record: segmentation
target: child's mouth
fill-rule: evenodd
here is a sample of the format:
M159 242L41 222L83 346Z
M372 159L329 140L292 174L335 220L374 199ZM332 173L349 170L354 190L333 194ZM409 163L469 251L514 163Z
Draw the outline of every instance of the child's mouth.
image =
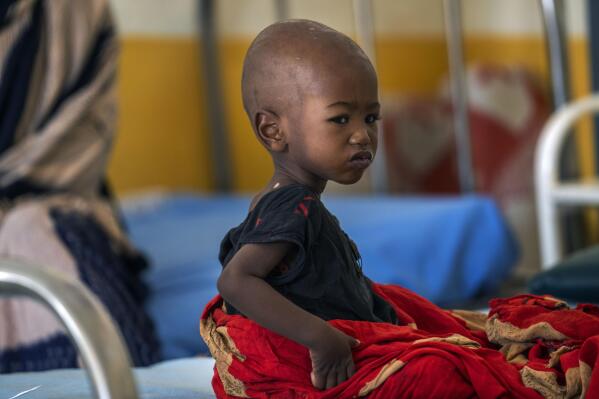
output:
M352 167L359 168L363 168L361 169L368 167L371 163L373 159L373 153L370 151L360 151L352 156L350 160L350 165L352 165Z

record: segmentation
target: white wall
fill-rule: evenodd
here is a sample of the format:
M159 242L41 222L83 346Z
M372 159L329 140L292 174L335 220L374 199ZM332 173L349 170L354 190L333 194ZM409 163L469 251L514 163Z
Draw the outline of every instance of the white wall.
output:
M176 36L187 36L194 35L197 30L196 20L197 21L195 4L197 0L110 0L115 18L121 34L127 35Z
M197 31L197 0L110 0L113 5L117 21L122 33L127 35L194 36ZM467 34L522 35L539 35L543 32L538 0L462 0L464 28ZM443 11L442 0L373 0L376 31L383 34L428 35L443 35ZM274 0L217 0L218 27L221 34L236 36L253 36L262 28L275 20ZM317 20L349 34L353 33L352 0L288 0L290 16L294 18L305 18ZM569 34L577 36L586 35L587 23L585 18L586 0L566 0L566 22Z

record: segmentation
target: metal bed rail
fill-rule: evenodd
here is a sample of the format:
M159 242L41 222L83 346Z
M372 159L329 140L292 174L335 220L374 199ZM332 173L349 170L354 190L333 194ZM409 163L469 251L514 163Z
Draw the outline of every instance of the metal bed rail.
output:
M560 236L559 207L565 205L572 206L599 205L599 182L591 182L565 183L560 181L559 174L559 160L563 146L569 133L573 131L572 126L582 116L593 113L599 113L599 94L583 98L563 106L551 116L542 130L536 150L535 157L535 184L538 222L541 251L541 265L543 269L549 269L557 263L563 255L562 241Z
M47 306L61 321L77 348L90 378L95 397L99 399L136 399L138 395L132 372L130 359L122 338L104 307L94 295L80 282L65 277L61 274L47 268L14 260L0 259L0 296L15 295L22 295L36 300Z

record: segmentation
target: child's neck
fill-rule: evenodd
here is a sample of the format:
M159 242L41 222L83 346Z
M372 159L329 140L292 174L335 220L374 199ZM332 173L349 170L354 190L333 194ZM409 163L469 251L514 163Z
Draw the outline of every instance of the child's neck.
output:
M275 172L266 186L264 192L272 191L291 184L301 184L306 186L319 195L323 192L326 185L326 180L321 183L313 184L306 182L284 173L279 173Z
M310 185L293 178L288 177L287 175L275 173L271 178L265 187L258 193L254 197L251 202L250 206L249 211L252 211L261 198L265 195L270 192L281 188L288 185L295 184L301 184L309 187L319 198L322 191L317 191ZM322 188L324 190L324 184Z

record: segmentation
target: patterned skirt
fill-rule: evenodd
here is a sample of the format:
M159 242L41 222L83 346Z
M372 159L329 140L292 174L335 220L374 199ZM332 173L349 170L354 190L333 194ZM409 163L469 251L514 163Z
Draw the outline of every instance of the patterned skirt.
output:
M0 257L20 260L50 268L83 282L101 301L120 330L135 366L144 366L160 361L159 342L152 322L144 308L144 301L149 293L142 280L142 273L147 264L145 258L131 247L125 237L108 204L102 201L92 201L70 196L53 196L40 199L21 200L9 207L0 205ZM75 348L60 322L47 307L29 298L0 296L0 373L4 373L78 367L78 356Z

